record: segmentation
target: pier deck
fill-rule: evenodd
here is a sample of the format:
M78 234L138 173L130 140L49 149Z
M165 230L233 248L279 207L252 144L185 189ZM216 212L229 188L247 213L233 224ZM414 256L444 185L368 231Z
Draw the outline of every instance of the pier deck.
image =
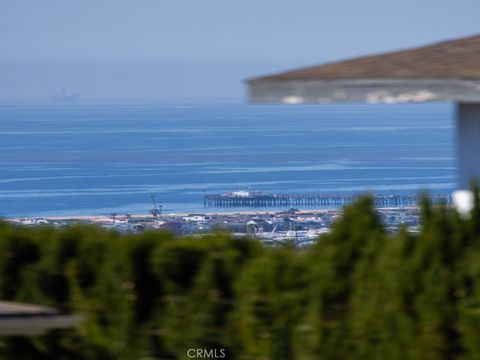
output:
M233 196L217 194L204 195L204 207L270 207L321 206L336 206L341 207L352 203L361 196L355 195L308 194L257 194L249 196ZM415 195L374 195L374 202L376 207L402 207L415 206L420 204L422 197ZM433 204L451 204L452 202L450 195L432 195L428 197Z

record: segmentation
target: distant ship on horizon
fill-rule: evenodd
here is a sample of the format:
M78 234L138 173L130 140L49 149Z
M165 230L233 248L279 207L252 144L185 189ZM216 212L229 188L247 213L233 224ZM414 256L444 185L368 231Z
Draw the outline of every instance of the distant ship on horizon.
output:
M62 86L62 88L61 92L53 94L51 97L52 100L59 101L72 101L78 99L80 96L80 94L76 93L66 93L64 88Z

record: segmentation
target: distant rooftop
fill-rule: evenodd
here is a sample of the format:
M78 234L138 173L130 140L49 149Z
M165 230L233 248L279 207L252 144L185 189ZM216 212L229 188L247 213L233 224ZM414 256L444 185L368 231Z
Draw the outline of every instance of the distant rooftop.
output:
M252 79L249 81L288 80L327 80L350 79L380 78L403 79L421 78L460 79L480 79L480 35L437 43L427 46L352 59L275 74Z

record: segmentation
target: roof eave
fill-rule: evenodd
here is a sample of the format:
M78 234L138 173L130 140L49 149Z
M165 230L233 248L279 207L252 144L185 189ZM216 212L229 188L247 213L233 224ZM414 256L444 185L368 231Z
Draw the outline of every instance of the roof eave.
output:
M67 329L75 327L83 321L83 317L71 315L53 315L51 316L16 316L5 318L0 318L0 336L23 336L42 335L53 329Z

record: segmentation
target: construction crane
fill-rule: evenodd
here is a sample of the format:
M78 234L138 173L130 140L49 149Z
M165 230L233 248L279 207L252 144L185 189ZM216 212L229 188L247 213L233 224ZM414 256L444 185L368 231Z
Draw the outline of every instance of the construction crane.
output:
M156 219L157 224L158 226L159 219L162 215L162 205L158 206L155 200L155 196L154 195L150 195L150 197L153 203L154 207L154 208L150 210L150 212Z

